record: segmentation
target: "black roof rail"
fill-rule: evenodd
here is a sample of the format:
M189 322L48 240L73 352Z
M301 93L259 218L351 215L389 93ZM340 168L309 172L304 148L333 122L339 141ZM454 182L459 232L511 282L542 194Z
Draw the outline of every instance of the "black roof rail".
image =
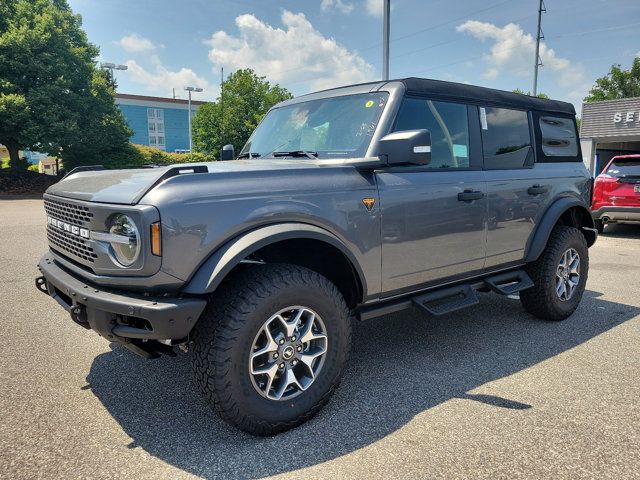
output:
M62 179L63 179L73 174L85 171L94 171L105 170L105 167L102 165L90 165L86 166L79 166L74 168L63 176Z

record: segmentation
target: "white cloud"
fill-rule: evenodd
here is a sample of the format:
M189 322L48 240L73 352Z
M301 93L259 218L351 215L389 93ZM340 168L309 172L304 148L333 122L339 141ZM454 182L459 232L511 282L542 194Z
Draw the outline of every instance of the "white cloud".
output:
M206 42L210 47L208 58L215 65L231 69L251 68L271 81L280 83L286 86L299 83L305 83L313 90L366 81L373 79L373 67L356 53L348 50L337 43L334 39L325 37L322 33L315 29L302 13L295 14L285 10L280 18L285 29L272 27L250 14L238 16L235 21L239 31L237 38L223 31L216 32Z
M354 5L343 0L322 0L320 5L321 11L326 12L334 9L344 14L349 14L354 10Z
M200 99L205 97L210 99L217 97L218 87L210 85L207 80L199 76L192 70L184 67L177 71L172 71L165 67L160 60L157 55L151 55L152 68L146 69L134 60L127 60L128 71L130 80L144 86L148 94L163 96L171 96L173 87L179 96L185 98L184 86L190 86L199 87L205 90L201 93L193 93L193 98Z
M499 70L496 68L488 68L483 75L483 77L489 80L495 80L499 75Z
M146 38L134 33L123 37L115 43L119 45L126 51L132 53L137 53L154 50L156 48L152 41Z
M535 55L535 38L530 34L526 34L519 25L509 23L502 28L490 23L470 20L456 27L458 32L465 32L482 41L489 40L493 42L490 53L485 56L485 60L489 66L483 76L488 79L495 79L503 72L523 77L531 76L533 69L533 59ZM551 72L560 86L574 90L588 88L583 67L557 55L555 51L547 46L545 42L540 42L540 55L543 65L541 72Z
M371 15L379 17L383 17L384 4L384 0L366 0L366 6L367 12Z

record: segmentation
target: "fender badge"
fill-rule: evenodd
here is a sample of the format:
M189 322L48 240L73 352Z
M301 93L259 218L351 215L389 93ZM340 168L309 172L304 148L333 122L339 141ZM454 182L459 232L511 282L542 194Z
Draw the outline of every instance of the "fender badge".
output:
M375 199L373 198L368 197L362 199L362 202L369 212L370 211L371 211L375 203Z

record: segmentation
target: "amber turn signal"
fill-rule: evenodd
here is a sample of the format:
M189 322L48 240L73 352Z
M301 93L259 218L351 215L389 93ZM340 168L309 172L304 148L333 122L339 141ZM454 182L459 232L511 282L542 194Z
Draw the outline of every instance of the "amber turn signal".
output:
M161 232L160 223L158 222L151 225L151 251L153 255L160 256L161 254Z

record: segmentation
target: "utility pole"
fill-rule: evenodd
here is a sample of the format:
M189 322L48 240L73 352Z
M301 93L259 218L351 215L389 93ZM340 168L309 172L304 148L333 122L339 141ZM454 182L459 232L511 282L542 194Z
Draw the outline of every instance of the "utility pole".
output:
M185 89L183 90L188 91L188 122L189 144L189 153L192 153L192 137L191 104L191 92L201 92L204 90L201 88L188 86L183 88Z
M224 144L225 139L224 138L224 70L222 66L221 69L221 84L220 82L221 88L220 98L221 110L221 122L220 120L221 128L221 135L220 139L223 144Z
M390 24L390 0L384 0L383 11L383 76L382 80L389 80L389 46Z
M539 0L538 18L535 54L534 77L532 95L536 97L537 93L538 73L539 67L543 65L540 58L539 52L540 44L540 40L544 38L542 31L541 24L541 16L543 12L547 12L543 0Z

